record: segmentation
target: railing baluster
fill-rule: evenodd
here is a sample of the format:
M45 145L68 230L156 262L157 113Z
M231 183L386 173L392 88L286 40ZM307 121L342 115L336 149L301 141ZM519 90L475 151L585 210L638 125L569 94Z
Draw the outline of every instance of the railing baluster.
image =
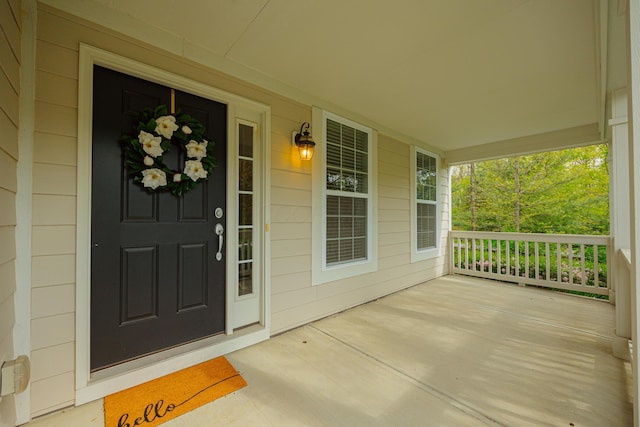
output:
M480 239L480 271L483 271L484 273L484 239Z
M535 261L535 271L533 272L534 276L536 279L540 279L540 247L538 244L538 242L534 242L533 245L533 250L535 253L534 259Z
M574 269L573 264L573 243L570 243L567 250L568 252L569 275L569 283L574 286L573 273Z
M469 269L469 239L467 238L465 238L465 269Z
M496 244L497 242L497 269L498 275L502 274L501 268L502 262L501 263L502 257L502 241L501 239L497 239Z
M551 281L550 270L550 256L549 251L550 253L550 247L549 242L545 242L545 266L546 270L545 272L546 275L544 280Z
M561 262L562 254L561 249L561 245L558 241L558 243L556 243L556 252L557 272L557 282L561 284L562 282L562 269Z
M529 278L529 242L527 241L524 242L525 248L524 246L525 252L525 277Z
M493 241L492 239L488 239L488 255L489 259L488 260L489 264L488 266L489 272L493 274Z
M518 240L514 241L514 267L515 277L519 277L520 275L520 266L519 262L520 250L520 245L519 247L520 242Z
M511 253L510 255L511 249L511 241L506 239L504 247L506 247L504 256L506 260L507 266L507 276L511 276Z
M472 242L471 246L472 252L472 268L475 272L476 266L476 238L472 238Z
M598 266L599 260L599 248L597 244L595 244L594 247L593 251L594 255L594 265L593 269L594 279L594 286L597 290L599 287L599 264Z
M580 248L580 254L581 260L580 264L581 272L581 284L584 288L587 284L586 279L586 275L585 254L585 245L581 243Z

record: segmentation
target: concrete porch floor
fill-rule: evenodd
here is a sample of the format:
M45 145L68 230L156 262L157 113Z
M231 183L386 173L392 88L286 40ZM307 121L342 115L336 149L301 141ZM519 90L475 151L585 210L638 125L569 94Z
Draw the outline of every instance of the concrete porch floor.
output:
M197 426L587 426L631 426L633 420L631 400L628 393L630 378L629 364L613 356L611 348L615 309L608 303L541 290L458 276L445 276L285 333L263 343L227 355L228 360L240 371L248 383L247 387L164 424L168 427ZM103 426L102 401L96 402L32 421L28 427Z

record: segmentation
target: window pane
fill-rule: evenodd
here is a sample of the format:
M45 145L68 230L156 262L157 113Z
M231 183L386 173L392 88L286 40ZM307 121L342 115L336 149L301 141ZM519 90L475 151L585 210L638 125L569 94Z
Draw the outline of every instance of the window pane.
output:
M331 215L335 216L339 215L339 205L340 207L339 200L340 198L336 196L328 196L327 199L327 215Z
M332 166L340 169L341 163L340 146L332 144L327 144L327 164L330 168Z
M253 294L253 230L249 229L244 229L239 231L238 236L238 258L239 262L238 267L238 296Z
M354 170L355 168L355 151L351 149L345 148L343 148L342 153L342 167L345 169Z
M427 200L434 201L436 200L436 189L435 184L434 186L430 186L428 189L427 195Z
M253 127L242 124L239 124L238 133L239 131L239 152L240 156L246 157L253 158Z
M362 198L355 198L354 200L353 198L354 206L354 214L357 216L366 218L367 210L367 200Z
M327 189L332 190L341 190L341 175L339 171L334 169L327 169Z
M238 260L242 261L252 260L253 241L252 234L253 233L252 229L241 229L239 232L238 247L239 253Z
M354 202L352 198L343 197L339 197L339 204L340 208L339 211L341 216L343 217L348 216L346 217L351 217L353 216L353 212Z
M251 160L239 159L239 187L240 191L252 191L253 189L252 181L253 175L253 161Z
M335 264L358 260L367 259L367 199L338 196L327 196L327 227L326 234L327 238L326 253L326 259L327 265Z
M366 238L357 238L359 239L354 239L354 259L364 259L367 257Z
M366 237L367 231L367 223L366 218L354 218L354 227L353 234L354 232L354 237Z
M326 244L326 251L327 249L326 257L326 261L327 265L336 264L339 260L339 242L336 238L336 240L328 240Z
M352 172L343 171L342 187L342 191L355 192L357 187L357 183L356 181L355 174Z
M327 217L326 224L327 222L327 238L338 238L339 236L339 217Z
M253 293L253 277L252 272L253 262L247 262L245 263L240 263L238 266L238 277L239 281L238 294L239 296L248 295Z
M327 118L327 143L332 143L337 145L341 145L341 124L337 122Z
M428 249L436 247L436 205L428 203L417 203L417 246L418 250Z
M363 152L367 152L368 150L368 135L367 133L360 130L356 130L356 149Z
M252 218L252 194L239 194L239 225L253 225Z
M360 174L356 174L355 188L355 192L362 193L368 193L368 179L367 174L362 174L358 173Z
M339 237L342 238L349 237L353 237L353 231L354 226L352 217L341 217L340 220L340 232Z
M353 255L353 239L340 239L340 261L350 261L355 259Z
M355 146L355 129L349 126L343 125L342 126L342 145L345 147L350 148L354 148Z
M328 118L326 122L327 130L326 153L327 172L326 183L328 189L333 190L364 193L368 193L368 142L369 134Z
M418 152L416 156L416 195L417 199L435 201L437 200L437 170L436 159L423 153Z
M357 153L356 151L356 159L355 170L363 172L367 172L368 166L368 157L366 153L367 152L362 152L358 151Z

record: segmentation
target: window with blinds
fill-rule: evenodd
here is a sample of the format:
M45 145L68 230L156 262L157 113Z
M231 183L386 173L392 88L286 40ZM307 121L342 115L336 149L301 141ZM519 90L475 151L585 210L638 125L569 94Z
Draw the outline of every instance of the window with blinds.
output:
M369 163L370 133L326 117L326 168L325 187L326 191L325 208L325 260L328 267L368 259L368 228L369 214L368 210L370 194Z
M416 189L416 242L418 251L433 249L437 247L437 162L437 158L421 151L416 151L415 177Z

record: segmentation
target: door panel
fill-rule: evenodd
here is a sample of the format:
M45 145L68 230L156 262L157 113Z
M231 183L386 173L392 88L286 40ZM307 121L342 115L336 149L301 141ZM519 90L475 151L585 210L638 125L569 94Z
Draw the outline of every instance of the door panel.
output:
M200 243L196 244L183 244L179 245L178 289L178 312L191 309L205 307L207 302L208 288L206 285L207 263L207 245Z
M146 247L121 248L121 302L120 324L122 325L144 319L149 319L158 315L158 281L155 273L157 269L157 255L158 251L156 246Z
M129 179L119 139L123 133L131 133L137 122L139 112L148 107L171 103L171 88L95 66L92 157L91 352L91 369L96 370L165 349L223 332L225 328L225 260L217 261L218 239L213 227L219 222L226 228L225 218L215 219L214 210L219 207L226 211L226 105L175 90L175 110L186 112L197 118L207 129L206 135L216 144L209 146L218 161L218 166L208 179L180 198L165 192L150 193ZM166 165L178 171L184 163L184 152L176 145L162 157Z

